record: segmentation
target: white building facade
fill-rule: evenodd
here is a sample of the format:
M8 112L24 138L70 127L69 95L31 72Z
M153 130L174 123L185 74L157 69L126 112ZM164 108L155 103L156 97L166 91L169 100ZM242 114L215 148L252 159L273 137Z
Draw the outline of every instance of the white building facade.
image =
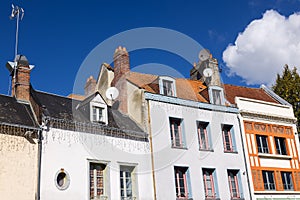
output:
M164 96L157 94L146 93L146 98L148 102L150 121L150 130L153 153L153 165L154 169L157 199L250 199L248 186L248 182L244 159L243 149L237 115L238 109L219 105L214 105Z

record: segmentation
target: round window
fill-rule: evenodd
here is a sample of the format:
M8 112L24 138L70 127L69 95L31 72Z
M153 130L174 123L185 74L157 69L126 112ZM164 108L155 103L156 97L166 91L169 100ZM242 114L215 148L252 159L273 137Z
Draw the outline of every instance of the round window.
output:
M55 184L58 189L63 190L67 189L69 186L70 182L70 178L68 173L63 169L62 169L58 171L55 176Z

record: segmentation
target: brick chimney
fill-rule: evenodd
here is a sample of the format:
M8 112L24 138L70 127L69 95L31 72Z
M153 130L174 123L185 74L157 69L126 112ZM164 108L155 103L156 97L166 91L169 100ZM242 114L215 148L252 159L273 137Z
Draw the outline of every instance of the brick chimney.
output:
M94 76L90 76L87 80L85 86L84 91L85 89L85 97L86 97L94 93L95 92L96 84L96 80L92 77Z
M17 55L15 59L15 62L7 62L6 66L10 72L12 77L12 93L11 91L12 96L21 101L25 101L29 102L30 100L30 73L34 66L33 65L29 65L29 63L27 59L24 55Z
M125 47L123 47L119 46L115 51L113 59L114 59L114 78L112 81L111 85L113 86L117 85L116 84L119 80L122 77L128 72L130 71L129 59L129 55Z
M129 71L130 73L129 55L125 47L123 47L119 46L115 51L113 59L114 59L114 78L111 83L111 86L116 87L119 91L119 95L115 102L118 102L119 106L118 105L118 110L122 112L124 114L128 114L128 103L127 86L126 75Z

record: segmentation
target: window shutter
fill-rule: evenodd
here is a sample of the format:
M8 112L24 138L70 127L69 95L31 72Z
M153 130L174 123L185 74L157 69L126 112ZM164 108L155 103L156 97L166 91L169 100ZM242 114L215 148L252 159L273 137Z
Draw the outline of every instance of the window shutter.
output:
M237 174L238 182L238 186L240 198L243 198L243 189L242 182L241 173L240 170Z
M208 124L206 128L207 132L208 142L210 151L211 150L213 150L213 145L212 140L213 142L212 138L212 134L210 124Z
M300 183L299 185L300 181L300 171L294 171L293 174L294 180L293 184L294 182L294 188L296 191L300 191Z
M235 137L234 126L232 126L230 130L232 143L232 147L233 151L237 151L236 142Z
M216 169L215 171L214 169L213 174L213 181L215 192L215 196L218 197L219 197L218 181L217 178Z
M187 147L186 138L185 131L184 122L182 118L180 124L181 131L182 143L182 147Z
M279 171L275 171L275 175L276 179L275 182L276 180L276 190L281 191L285 190L283 189L283 185L281 176L281 172Z
M190 175L190 171L188 168L186 172L187 180L188 194L188 198L192 198L192 191L191 182Z
M254 170L253 168L252 173L252 177L254 186L254 190L257 191L264 191L264 187L263 183L262 174L261 170Z

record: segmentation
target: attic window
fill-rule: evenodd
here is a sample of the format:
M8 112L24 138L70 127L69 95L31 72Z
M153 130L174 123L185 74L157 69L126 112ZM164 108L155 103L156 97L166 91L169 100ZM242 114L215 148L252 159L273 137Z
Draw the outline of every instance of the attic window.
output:
M103 113L104 115L103 111L104 113L104 108L95 106L92 106L92 115L93 113L92 118L93 122L104 122L104 117Z
M211 104L220 105L224 105L224 97L223 88L221 88L217 86L210 86L209 88L209 92L210 102Z
M159 81L160 94L167 96L176 96L176 92L175 81L173 78L169 77L161 77L160 76Z

